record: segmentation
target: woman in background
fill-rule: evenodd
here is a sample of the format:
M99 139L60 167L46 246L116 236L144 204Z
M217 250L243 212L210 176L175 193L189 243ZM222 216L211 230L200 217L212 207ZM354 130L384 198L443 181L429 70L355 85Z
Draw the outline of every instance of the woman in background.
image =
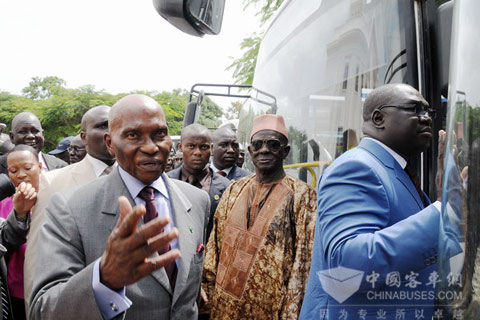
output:
M16 188L16 192L12 197L6 198L0 202L0 217L5 218L11 213L13 208L16 219L21 228L28 230L31 211L36 201L39 182L39 178L41 171L41 164L38 160L38 155L35 149L26 145L16 145L8 154L7 161L9 177ZM25 312L23 286L23 268L26 245L25 243L19 246L15 246L7 247L7 253L5 256L8 276L7 281L10 296L12 311L15 320L21 320L26 319Z

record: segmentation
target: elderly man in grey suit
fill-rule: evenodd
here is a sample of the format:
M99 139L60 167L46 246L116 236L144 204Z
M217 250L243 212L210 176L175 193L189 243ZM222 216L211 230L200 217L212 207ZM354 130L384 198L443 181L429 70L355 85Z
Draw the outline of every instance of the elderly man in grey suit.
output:
M163 173L169 153L171 143L163 110L155 100L143 95L133 94L120 99L112 108L109 118L109 132L105 134L105 141L110 153L117 158L118 168L108 175L76 189L54 195L46 211L46 221L40 233L37 248L37 267L35 272L30 311L30 319L109 319L119 317L130 319L196 319L198 314L197 299L199 293L204 251L205 235L210 204L207 194L184 182L170 179Z
M211 146L212 142L210 133L207 128L199 124L192 124L182 129L181 140L178 146L183 155L183 164L178 168L171 171L167 174L170 178L177 179L187 182L205 191L209 194L211 205L209 221L207 229L207 240L213 227L213 218L217 207L221 197L226 188L231 184L231 181L213 171L208 165L211 153Z
M40 176L40 184L37 203L34 208L32 218L25 255L24 272L24 292L27 314L29 307L29 302L32 286L36 262L35 257L39 232L45 220L45 209L47 205L54 193L67 190L74 187L86 184L103 175L111 171L115 163L115 159L108 151L104 141L104 135L108 129L108 118L111 107L105 105L101 105L89 109L83 116L81 122L81 132L80 136L83 141L88 155L81 161L63 168L47 172Z

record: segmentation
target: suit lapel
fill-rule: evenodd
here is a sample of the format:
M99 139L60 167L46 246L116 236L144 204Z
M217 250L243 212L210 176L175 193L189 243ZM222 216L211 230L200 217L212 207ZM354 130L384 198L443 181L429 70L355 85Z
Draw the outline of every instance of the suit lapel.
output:
M172 180L163 175L165 181L168 189L171 202L173 218L175 225L179 231L178 244L178 248L182 254L177 265L177 275L174 293L172 301L172 305L176 302L185 288L192 259L195 253L196 246L194 234L205 231L203 230L195 230L193 221L190 215L191 208L191 204L184 193L178 188Z
M132 206L136 205L134 201L120 176L118 168L113 171L107 176L102 178L103 184L106 186L103 188L104 192L102 199L103 201L101 205L101 213L105 215L114 217L114 223L109 227L112 231L117 220L117 216L120 212L119 211L118 198L125 195L132 205Z
M408 191L412 196L415 200L420 209L423 209L424 207L419 195L413 183L406 173L400 166L390 153L377 143L371 140L367 139L362 139L359 146L363 148L369 152L380 161L383 165L389 169L394 171L396 177Z
M397 164L397 166L395 169L395 173L396 177L405 187L414 198L416 202L420 209L423 209L424 207L416 188L415 187L413 183L404 170Z
M72 178L76 184L77 185L82 185L87 183L95 179L96 177L93 168L87 158L85 158L79 162L73 169L72 167L72 173L71 171Z
M41 155L43 158L47 167L48 171L50 171L54 169L54 166L51 159L49 158L47 154L42 153Z

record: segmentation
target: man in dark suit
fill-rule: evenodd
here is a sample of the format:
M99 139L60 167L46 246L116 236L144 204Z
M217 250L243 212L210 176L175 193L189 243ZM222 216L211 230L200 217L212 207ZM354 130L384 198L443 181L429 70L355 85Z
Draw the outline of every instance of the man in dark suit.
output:
M208 165L211 153L211 138L210 133L207 128L199 124L192 124L183 129L181 135L181 141L178 147L183 154L183 164L178 168L167 173L170 178L182 180L196 187L205 191L209 194L211 203L210 216L207 231L207 240L213 227L213 220L214 214L223 193L230 184L230 180L214 172Z
M42 163L42 170L44 172L64 167L68 165L66 162L51 155L45 154L41 152L44 145L43 129L37 116L30 112L21 112L13 118L11 126L10 139L14 145L23 144L32 146L33 148L37 150L39 157L39 162ZM0 173L8 174L8 170L6 160L6 155L0 156Z
M196 319L198 312L196 300L199 294L204 251L205 236L210 204L207 194L182 181L170 179L163 173L171 145L164 113L160 105L154 99L138 94L132 94L121 99L113 106L109 116L109 130L105 135L105 142L110 153L116 157L118 166L113 172L79 188L55 194L46 210L46 221L40 232L37 248L37 267L35 273L29 319L108 319L124 317L128 319Z
M239 155L239 144L235 133L227 125L216 130L212 135L212 160L211 167L213 171L223 176L232 181L235 181L245 176L252 174L252 173L237 166L237 162Z

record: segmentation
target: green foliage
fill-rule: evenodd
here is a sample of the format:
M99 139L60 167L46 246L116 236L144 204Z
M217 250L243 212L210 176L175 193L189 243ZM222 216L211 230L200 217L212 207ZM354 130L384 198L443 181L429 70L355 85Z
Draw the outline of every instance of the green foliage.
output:
M255 33L248 38L244 38L240 46L242 50L244 50L242 57L234 60L227 68L227 70L233 70L233 76L236 84L240 84L251 85L253 81L254 72L258 55L260 44L263 37L263 33L259 35Z
M240 113L243 105L241 101L233 101L235 102L231 102L231 106L226 109L225 114L226 119L230 120L235 119L239 119L240 117Z
M208 97L204 97L201 108L201 111L199 119L199 123L203 125L208 128L218 128L221 123L220 118L223 114L222 109L214 102Z
M240 47L244 54L239 58L233 60L231 64L225 70L233 70L233 76L235 84L242 84L251 85L253 81L254 72L257 60L260 44L264 34L263 30L252 34L241 42ZM255 6L260 8L256 15L256 16L260 17L260 22L262 26L267 22L280 7L284 0L244 0L244 8L251 6Z
M28 87L25 87L22 91L25 96L31 99L35 100L42 99L46 99L56 95L60 94L64 87L63 86L67 83L63 80L55 76L49 76L44 78L37 77L33 77L31 82L30 82Z
M160 93L155 93L149 92L143 93L150 96L156 100L163 108L165 112L167 124L169 128L169 135L180 135L182 128L184 112L185 112L185 107L188 101L189 93L184 89L176 89L171 92L164 91Z
M265 24L273 15L279 8L284 1L285 0L244 0L244 8L246 8L252 5L258 6L262 7L259 9L261 10L256 13L256 16L259 16L261 24Z
M115 95L97 89L91 84L74 89L64 88L65 81L54 76L44 78L34 77L27 87L22 90L23 96L16 95L0 91L0 122L9 125L16 114L25 111L29 111L37 115L41 122L44 131L46 151L54 149L57 143L64 137L78 134L81 129L81 118L86 111L95 106L102 105L113 105L118 99L130 93L123 93ZM181 131L185 109L190 93L184 89L176 89L171 92L143 91L134 91L150 96L160 103L164 109L170 135L179 135ZM221 108L209 98L205 97L199 122L207 126L217 127L223 114ZM11 131L7 128L6 132Z

